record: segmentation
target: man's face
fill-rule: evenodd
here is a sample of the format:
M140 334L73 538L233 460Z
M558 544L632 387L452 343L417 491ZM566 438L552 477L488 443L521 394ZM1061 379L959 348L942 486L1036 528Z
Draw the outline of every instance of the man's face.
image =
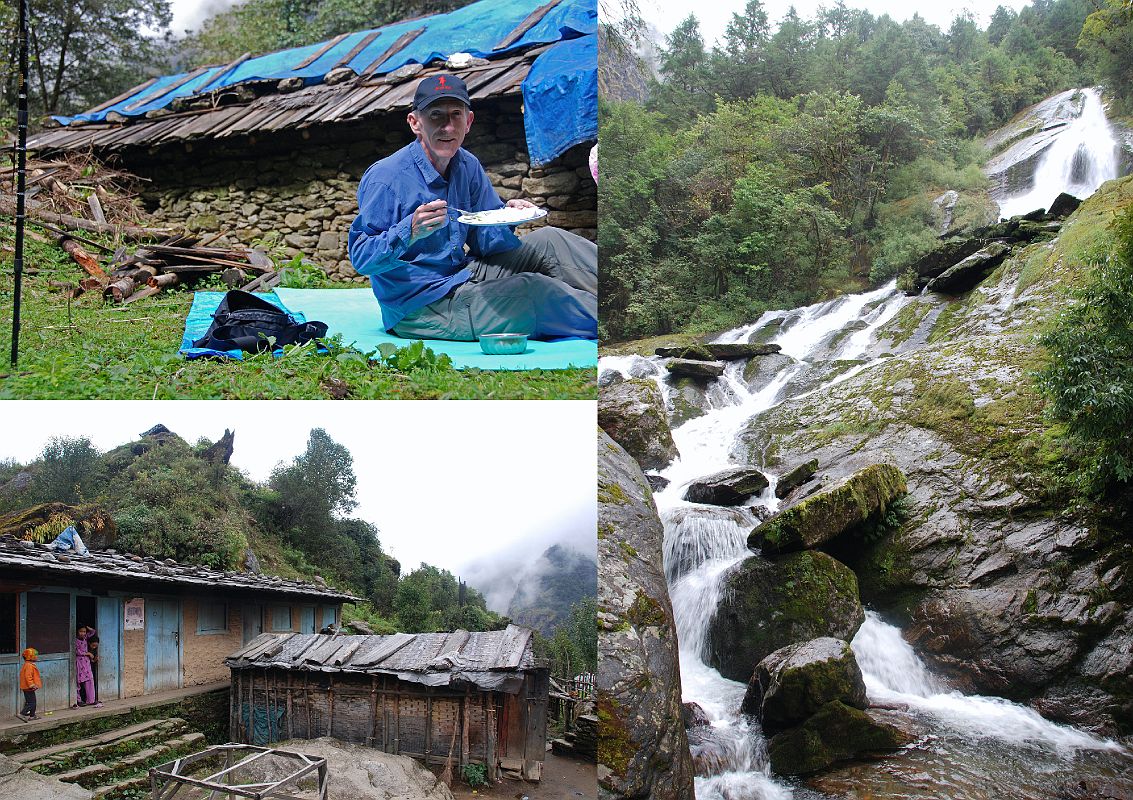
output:
M471 126L474 116L471 110L460 101L452 98L442 98L419 111L409 112L408 121L413 132L424 147L434 165L446 165L455 156Z

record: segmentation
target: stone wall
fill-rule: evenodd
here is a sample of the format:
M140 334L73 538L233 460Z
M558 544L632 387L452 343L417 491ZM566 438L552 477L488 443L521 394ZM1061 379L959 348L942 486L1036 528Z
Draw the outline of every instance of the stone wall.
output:
M363 125L339 126L235 142L202 142L191 148L170 147L142 157L124 158L125 166L150 182L142 197L154 215L154 224L182 225L205 234L227 231L215 244L253 243L289 259L299 254L315 262L336 279L364 281L350 265L346 248L347 233L357 211L356 184L369 165L413 140L403 114L391 114ZM577 146L546 167L530 167L518 98L476 107L476 118L464 146L480 159L503 200L523 197L550 211L546 220L518 229L521 235L544 223L563 228L595 240L597 224L597 192L586 162L591 144Z

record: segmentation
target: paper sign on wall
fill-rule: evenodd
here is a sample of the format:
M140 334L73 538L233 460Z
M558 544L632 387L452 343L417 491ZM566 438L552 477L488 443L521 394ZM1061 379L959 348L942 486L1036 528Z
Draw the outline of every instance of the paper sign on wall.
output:
M141 598L135 598L126 602L124 607L125 611L124 630L128 631L133 630L144 630L144 600Z

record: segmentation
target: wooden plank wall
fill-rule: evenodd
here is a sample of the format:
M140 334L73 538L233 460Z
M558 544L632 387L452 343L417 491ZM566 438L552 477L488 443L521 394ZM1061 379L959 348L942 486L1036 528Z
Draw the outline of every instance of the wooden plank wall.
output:
M315 738L328 735L339 740L366 745L390 753L405 755L433 764L445 764L451 750L454 768L470 763L483 763L494 777L499 754L497 721L508 717L500 711L505 700L515 705L518 698L489 692L460 692L447 688L431 688L385 676L295 672L265 669L233 669L229 725L232 742L255 743L245 721L266 713L271 718L280 713L279 738ZM515 731L514 740L522 751L532 732ZM512 722L521 722L522 714L514 714ZM250 706L254 714L241 713L243 708Z

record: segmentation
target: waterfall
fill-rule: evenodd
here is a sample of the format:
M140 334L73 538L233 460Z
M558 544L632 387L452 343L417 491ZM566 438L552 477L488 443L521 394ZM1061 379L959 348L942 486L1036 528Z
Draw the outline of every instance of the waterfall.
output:
M758 516L776 511L775 475L768 474L771 485L741 508L722 508L691 503L683 499L689 482L729 467L735 440L750 420L779 403L814 390L815 381L797 382L796 378L832 359L864 359L854 372L876 365L876 332L911 301L890 284L878 290L840 298L793 311L768 312L756 322L722 334L717 342L745 342L778 326L771 340L787 358L779 373L755 391L743 379L743 362L731 362L708 394L710 409L672 431L681 456L660 473L671 482L654 496L664 528L664 561L677 628L683 701L700 705L709 724L689 729L690 748L696 768L695 790L698 800L801 800L818 796L770 774L765 741L756 721L739 713L747 685L725 678L707 663L708 634L728 573L753 555L745 541ZM925 773L953 783L956 798L996 796L961 791L961 784L1007 786L1019 779L1020 763L1040 776L1030 780L1041 789L1041 772L1074 769L1068 756L1081 751L1106 752L1118 746L1069 727L1052 724L1030 709L996 698L964 696L935 679L898 632L871 612L852 643L872 700L909 709L910 714L932 721L933 739L948 745L907 751L936 761L927 764L910 756L909 783L924 782ZM671 390L661 359L627 356L601 359L600 371L655 380L668 400ZM978 769L949 771L949 759L974 762L982 760ZM829 386L849 376L832 369L822 386ZM1038 748L1038 754L1020 761L1018 747Z
M1103 183L1119 176L1118 144L1112 127L1107 119L1104 106L1096 88L1083 89L1084 100L1081 113L1058 133L1037 164L1030 189L1022 193L1002 199L1000 203L1000 215L1005 218L1029 212L1039 208L1047 209L1060 192L1066 192L1083 199L1094 193Z

